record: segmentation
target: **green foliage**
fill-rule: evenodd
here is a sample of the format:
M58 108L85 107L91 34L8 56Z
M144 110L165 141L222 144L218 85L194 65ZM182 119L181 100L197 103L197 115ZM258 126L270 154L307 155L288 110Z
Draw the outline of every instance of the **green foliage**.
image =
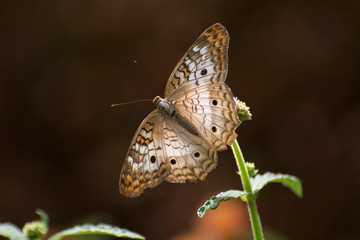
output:
M285 174L278 174L280 173L275 174L270 172L266 172L265 174L261 175L257 175L254 177L250 178L251 183L253 191L257 195L260 190L266 185L269 183L274 182L280 183L284 186L290 188L300 199L302 196L302 186L301 182L297 177Z
M252 115L250 111L250 107L246 106L246 103L241 101L236 98L235 97L236 108L239 120L241 121L239 122L243 122L249 120L253 119L252 118Z
M198 216L202 218L209 209L211 209L213 210L217 208L220 202L229 200L231 198L240 198L238 197L244 198L249 194L245 192L238 190L227 190L229 191L219 193L219 194L210 198L210 200L208 200L199 208L197 212Z
M216 209L220 202L228 200L231 198L240 198L247 203L249 211L253 234L255 240L263 240L264 238L259 215L256 204L256 199L260 190L269 183L273 182L277 182L289 188L299 197L302 198L302 186L301 182L297 177L285 174L276 174L268 172L262 175L258 174L258 170L255 167L254 163L247 163L244 159L239 145L236 138L232 144L232 148L238 168L238 173L240 176L245 191L237 190L230 190L219 194L206 201L203 206L198 209L197 213L199 217L203 217L206 212L210 209ZM240 109L242 103L237 101L238 107ZM238 111L240 119L240 114Z
M16 226L10 223L2 223L4 224L0 224L0 236L3 236L12 240L27 240L26 236L24 236L21 230Z
M231 198L240 198L245 202L251 199L256 199L260 190L269 183L274 182L280 183L285 186L291 189L298 197L302 198L302 186L301 182L297 177L285 174L266 172L264 175L257 174L258 170L254 168L254 163L246 163L250 178L251 188L253 191L252 193L248 193L244 191L238 190L229 190L218 194L212 197L208 200L199 208L197 212L198 216L202 218L209 209L213 210L217 208L220 202L229 200Z
M249 176L249 177L253 177L254 176L258 173L258 169L255 169L255 164L250 162L246 162L246 168L248 172Z
M10 223L0 224L0 236L3 236L12 240L41 240L47 232L48 228L48 217L46 213L40 209L35 212L40 216L40 221L34 221L26 223L22 231L17 227ZM120 237L136 239L146 239L139 234L129 231L129 230L104 224L95 225L85 224L86 225L77 226L65 230L55 234L48 239L51 240L58 240L66 236L78 235L91 234L95 234L110 235L116 237Z
M71 235L97 234L110 235L117 237L123 237L135 239L145 239L144 237L139 234L130 231L126 229L122 229L117 227L114 227L110 225L102 224L97 225L85 224L86 225L77 226L67 229L56 234L49 238L49 240L57 240L62 238L63 237Z
M41 240L48 230L48 217L46 213L44 211L40 210L36 210L36 212L40 217L40 221L34 221L26 223L23 228L23 233L26 238L32 240Z
M231 198L240 198L247 203L250 217L253 234L255 240L263 240L264 238L260 218L256 204L256 199L258 196L261 189L269 183L274 182L280 183L284 186L290 188L297 196L301 198L303 194L301 181L296 177L291 175L267 172L262 175L258 173L254 163L246 162L245 161L239 145L236 138L231 145L232 149L238 169L237 173L240 177L245 191L237 190L231 190L224 192L212 197L208 200L198 209L197 213L199 217L203 217L206 212L210 209L215 210L221 202L228 200ZM252 119L249 106L248 108L245 103L240 101L236 98L233 98L236 104L236 108L239 120L241 122Z
M40 221L46 225L48 225L49 221L49 218L46 212L40 209L38 209L34 212L40 216Z

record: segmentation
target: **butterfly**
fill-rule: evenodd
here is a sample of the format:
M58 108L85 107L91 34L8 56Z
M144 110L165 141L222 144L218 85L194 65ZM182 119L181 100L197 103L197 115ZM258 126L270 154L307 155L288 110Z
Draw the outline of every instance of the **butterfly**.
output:
M155 97L153 101L157 109L151 112L141 123L132 140L121 171L119 187L122 194L128 197L136 197L143 193L143 189L156 187L164 180L174 183L194 182L198 179L203 181L209 172L217 166L217 151L227 150L227 146L231 144L237 136L235 130L240 124L236 110L232 92L225 82L228 69L228 57L229 35L226 29L223 25L216 23L204 31L180 60L169 77L165 90L164 98Z

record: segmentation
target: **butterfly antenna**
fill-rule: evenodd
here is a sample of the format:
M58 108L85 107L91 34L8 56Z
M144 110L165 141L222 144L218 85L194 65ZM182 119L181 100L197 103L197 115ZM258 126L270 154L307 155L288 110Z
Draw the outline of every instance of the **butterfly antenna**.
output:
M143 99L139 100L131 101L127 102L114 104L111 104L111 107L115 107L123 105L135 103L149 101L154 101L151 99Z
M133 61L137 68L138 74L139 75L139 79L142 80L143 78L142 72L140 66L140 65L136 59Z
M151 102L154 100L150 99L143 99L139 100L131 101L127 102L114 104L111 104L111 107L115 107L123 105L135 103L142 102L151 101ZM142 79L143 79L142 74L142 72L139 64L137 60L136 59L134 60L133 61L137 68L139 78Z

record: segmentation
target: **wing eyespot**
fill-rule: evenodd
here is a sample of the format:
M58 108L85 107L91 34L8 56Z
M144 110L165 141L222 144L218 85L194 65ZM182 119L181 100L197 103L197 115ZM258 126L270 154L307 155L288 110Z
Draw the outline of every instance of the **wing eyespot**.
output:
M213 133L216 133L217 131L217 127L216 126L212 126L211 129Z
M193 154L193 155L195 158L199 158L201 154L200 153L199 151L195 151Z
M170 158L170 163L173 165L177 164L176 163L176 159L172 158L171 160Z
M202 69L204 70L201 70L200 74L203 76L207 74L208 70L207 72L207 69Z
M156 159L156 157L154 155L150 157L150 159L151 163L155 163Z
M218 101L215 99L211 101L211 103L213 106L217 106L218 105Z

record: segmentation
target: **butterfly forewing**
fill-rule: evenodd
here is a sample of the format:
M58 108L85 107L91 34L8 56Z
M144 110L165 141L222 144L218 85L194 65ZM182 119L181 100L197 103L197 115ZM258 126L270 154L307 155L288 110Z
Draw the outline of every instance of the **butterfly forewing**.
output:
M184 84L191 88L195 88L205 82L218 82L225 81L228 67L228 56L227 56L229 41L229 35L225 27L217 23L205 30L189 49L178 63L169 78L165 91L165 97L170 97L174 91Z

